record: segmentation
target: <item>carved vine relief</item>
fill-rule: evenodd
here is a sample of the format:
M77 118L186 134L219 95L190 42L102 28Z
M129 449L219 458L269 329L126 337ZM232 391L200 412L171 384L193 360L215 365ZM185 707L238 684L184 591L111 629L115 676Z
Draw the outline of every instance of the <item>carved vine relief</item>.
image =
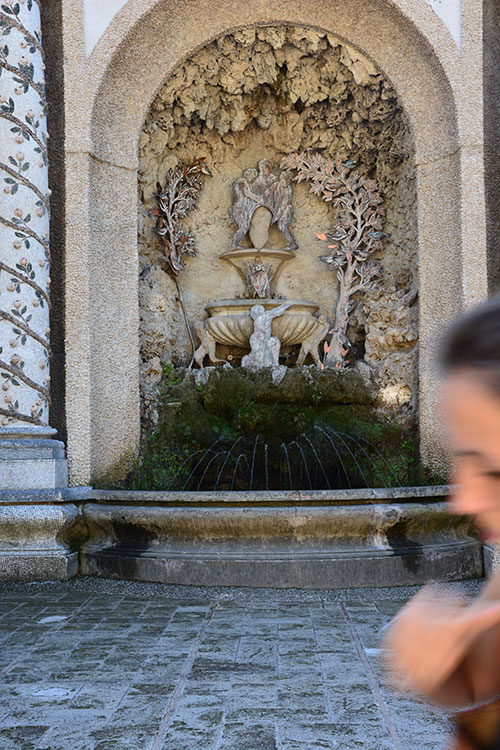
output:
M0 14L0 170L3 184L2 214L0 218L0 237L2 248L0 264L0 326L5 344L0 350L0 369L2 393L0 409L1 425L20 421L42 426L48 422L50 345L49 340L49 295L50 287L49 264L49 192L47 180L47 130L43 51L41 41L39 3L28 0L24 3L2 3Z

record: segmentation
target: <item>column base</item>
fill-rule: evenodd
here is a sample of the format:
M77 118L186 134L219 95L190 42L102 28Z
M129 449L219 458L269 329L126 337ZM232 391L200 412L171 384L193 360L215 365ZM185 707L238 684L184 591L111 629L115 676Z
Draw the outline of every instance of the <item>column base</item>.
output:
M68 470L64 443L52 438L58 433L50 427L43 427L19 425L10 425L0 429L0 489L50 489L62 487L66 487L68 483Z
M13 552L0 548L0 580L16 582L29 581L51 581L56 580L61 581L68 580L78 574L78 552L72 552L58 549L41 551L24 549L20 552Z
M47 502L37 503L34 491L29 502L25 499L17 502L13 497L10 504L0 504L0 580L20 581L31 580L65 580L78 573L78 549L81 543L82 530L81 517L75 504L62 502L56 506Z
M64 443L54 439L57 431L49 427L16 424L0 428L0 580L19 581L50 580L66 580L78 572L78 548L82 531L78 507L72 503L73 497L68 485L68 472Z

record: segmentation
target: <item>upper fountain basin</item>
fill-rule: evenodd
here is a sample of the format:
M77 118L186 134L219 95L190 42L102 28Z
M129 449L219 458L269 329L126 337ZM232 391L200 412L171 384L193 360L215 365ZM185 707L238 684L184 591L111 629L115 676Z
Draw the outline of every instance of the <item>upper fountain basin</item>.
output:
M309 337L319 323L314 315L319 309L318 305L312 301L304 300L270 299L239 299L217 300L205 307L210 317L205 322L205 327L218 343L249 348L249 339L253 331L253 321L250 316L249 311L255 304L262 304L266 310L274 308L286 303L290 305L286 312L272 321L272 334L280 339L282 346L299 344Z
M295 258L295 253L284 249L259 248L261 249L251 248L247 249L234 249L226 252L220 255L220 259L227 261L236 268L246 282L248 271L249 263L266 263L272 266L273 270L272 275L273 282L277 279L281 265L285 262Z

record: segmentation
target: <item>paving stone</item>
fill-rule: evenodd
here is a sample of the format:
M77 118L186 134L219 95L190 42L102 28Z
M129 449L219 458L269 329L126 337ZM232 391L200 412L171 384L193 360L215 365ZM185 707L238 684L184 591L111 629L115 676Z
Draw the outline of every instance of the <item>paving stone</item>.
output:
M0 747L4 750L35 750L39 740L46 732L48 728L47 726L33 725L20 725L2 728L0 726Z
M219 744L217 746L217 750L233 750L237 748L241 750L277 750L275 722L271 719L263 722L258 717L250 715L245 722L240 722L226 721Z
M396 750L433 750L444 745L448 731L446 716L416 699L391 692L382 670L380 640L382 629L415 589L335 591L214 590L108 581L76 579L67 583L15 584L0 583L0 749L9 750L152 750L153 746L169 750ZM468 591L475 594L478 584L469 584Z

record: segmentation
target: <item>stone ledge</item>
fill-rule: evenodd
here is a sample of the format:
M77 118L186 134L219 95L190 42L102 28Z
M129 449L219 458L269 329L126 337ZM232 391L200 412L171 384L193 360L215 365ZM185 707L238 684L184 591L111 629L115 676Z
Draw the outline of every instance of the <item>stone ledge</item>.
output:
M127 504L168 505L182 506L186 505L260 505L326 505L361 504L378 504L386 501L397 500L421 502L443 500L453 489L448 485L437 485L435 486L349 489L342 490L258 491L148 491L91 489L88 499L95 502Z
M0 489L0 505L43 504L77 503L89 499L91 495L92 487L65 487L58 489Z
M208 507L86 504L81 508L90 535L80 552L82 574L191 585L332 588L418 584L433 580L445 581L478 577L483 573L482 545L475 539L469 519L448 515L444 501L356 505L220 506Z

